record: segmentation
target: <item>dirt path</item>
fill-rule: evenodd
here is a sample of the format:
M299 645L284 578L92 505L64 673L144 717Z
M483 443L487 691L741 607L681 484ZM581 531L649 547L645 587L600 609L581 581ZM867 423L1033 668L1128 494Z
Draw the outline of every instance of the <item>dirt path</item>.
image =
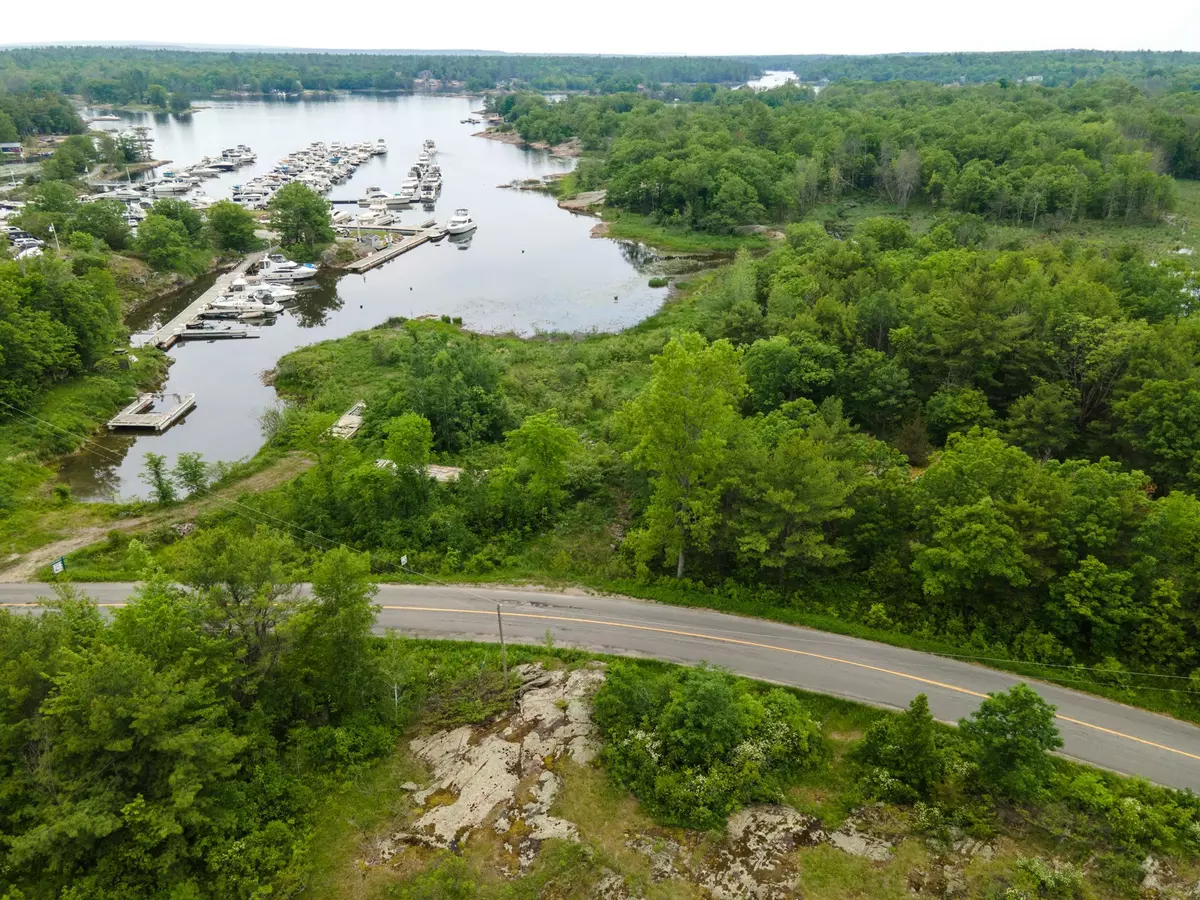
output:
M112 531L131 532L159 526L190 521L199 514L215 507L228 505L223 501L235 500L240 495L264 491L290 480L312 466L315 460L305 454L291 453L266 469L194 501L188 501L138 518L117 520L98 525L80 526L58 540L41 546L0 564L0 583L28 582L37 580L38 571L60 557L102 540Z

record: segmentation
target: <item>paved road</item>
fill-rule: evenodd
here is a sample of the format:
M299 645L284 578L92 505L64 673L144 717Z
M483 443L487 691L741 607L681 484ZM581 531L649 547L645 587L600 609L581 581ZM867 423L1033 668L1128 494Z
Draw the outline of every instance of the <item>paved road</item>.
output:
M382 585L375 602L380 606L379 626L422 636L497 641L496 604L503 609L505 637L513 642L540 643L548 629L558 644L583 647L600 652L651 657L685 664L706 660L744 675L883 706L902 708L919 692L927 693L934 716L952 722L972 712L986 693L1006 689L1021 678L971 664L863 640L760 620L623 598L514 590ZM1066 755L1127 774L1138 774L1162 785L1200 790L1200 727L1052 685L1038 684L1035 689L1057 707ZM45 585L0 584L0 604L29 604L48 592ZM95 584L79 586L101 603L119 604L129 595L132 584Z

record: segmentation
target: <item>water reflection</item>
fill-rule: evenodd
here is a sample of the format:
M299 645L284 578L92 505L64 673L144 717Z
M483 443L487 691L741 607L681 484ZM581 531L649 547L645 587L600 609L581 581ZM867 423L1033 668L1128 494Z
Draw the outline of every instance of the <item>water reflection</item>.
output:
M315 286L301 290L285 311L285 315L292 316L301 328L309 329L324 326L328 321L331 314L342 309L344 302L338 292L338 276L330 274L320 274L316 280Z
M654 249L642 243L633 241L618 241L622 258L643 274L650 264L658 261L659 257Z
M452 235L448 235L448 241L460 250L466 250L470 248L475 232L471 231L464 234Z

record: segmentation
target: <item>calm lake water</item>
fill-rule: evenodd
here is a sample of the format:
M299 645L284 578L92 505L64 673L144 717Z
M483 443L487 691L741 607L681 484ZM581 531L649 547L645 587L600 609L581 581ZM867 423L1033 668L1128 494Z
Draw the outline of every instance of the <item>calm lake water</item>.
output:
M395 192L427 137L436 142L445 185L434 214L418 208L400 213L401 222L445 221L457 207L468 207L480 227L467 242L426 244L363 275L322 273L318 287L272 323L254 329L259 339L177 344L164 392L197 394L197 407L180 423L162 435L107 435L97 440L101 448L65 460L60 475L79 499L128 499L146 493L138 477L147 451L165 454L171 465L179 451L199 451L207 461L233 461L253 454L262 443L257 417L277 400L273 389L262 384L261 374L291 349L372 327L393 316L461 315L465 327L480 332L531 335L541 331L617 331L644 319L662 304L667 290L648 288L647 251L639 245L589 237L596 220L566 213L548 195L497 188L499 184L569 170L574 162L471 135L481 127L460 123L479 102L466 99L413 96L293 102L243 102L216 104L185 119L133 114L128 123L152 126L155 156L183 167L238 143L248 144L258 156L257 163L205 183L202 190L216 199L227 197L231 187L273 167L280 157L314 142L385 140L390 152L361 166L348 182L334 187L330 200L358 198L372 185ZM138 315L130 325L143 330L169 318L211 283L206 280Z

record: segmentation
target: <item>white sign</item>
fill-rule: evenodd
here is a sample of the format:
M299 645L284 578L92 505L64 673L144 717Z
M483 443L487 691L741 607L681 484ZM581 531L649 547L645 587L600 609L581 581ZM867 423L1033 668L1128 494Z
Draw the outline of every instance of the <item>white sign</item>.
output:
M61 557L52 564L52 572L55 574L61 574L65 569L65 559Z
M402 555L400 563L402 567L406 566L407 562L407 555Z

